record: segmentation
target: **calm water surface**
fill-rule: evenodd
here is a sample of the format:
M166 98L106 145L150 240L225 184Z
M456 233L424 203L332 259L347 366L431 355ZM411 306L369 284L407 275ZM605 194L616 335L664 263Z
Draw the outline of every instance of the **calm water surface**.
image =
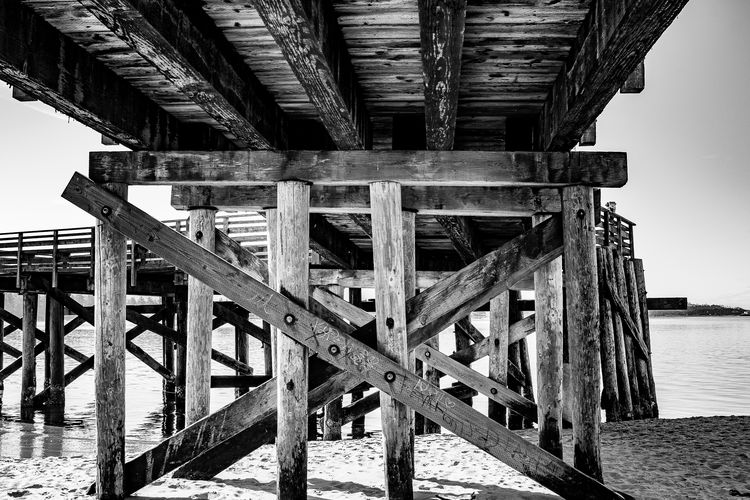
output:
M706 318L670 317L652 317L651 323L654 372L661 415L665 418L723 415L750 415L750 318L739 317ZM88 455L94 453L94 393L93 372L89 371L68 387L66 395L65 427L44 426L42 413L38 413L34 423L23 423L18 420L20 395L20 372L6 380L0 424L0 456L23 457L54 455ZM129 354L126 363L126 440L129 453L140 451L161 440L173 424L164 417L161 377ZM81 329L66 337L66 343L86 354L93 354L93 329ZM214 348L231 355L234 351L234 330L228 328L216 330L213 336ZM135 341L156 359L161 360L161 339L147 332ZM212 411L233 400L233 389L213 389L211 395ZM251 341L251 364L259 375L264 372L260 343ZM473 317L475 325L486 334L489 323L485 314L479 313ZM441 347L449 353L453 350L452 333L444 333L441 337ZM379 413L373 413L367 417L367 430L374 430L380 427ZM5 339L12 345L20 348L20 333L16 332ZM214 362L214 374L232 374L231 370ZM38 357L38 387L43 383L43 358ZM485 412L487 398L480 397L475 400L475 408ZM476 370L486 374L487 364L486 360L473 364ZM530 337L530 356L535 359L534 337ZM74 367L76 362L66 357L66 371ZM448 386L453 380L445 378L442 386Z

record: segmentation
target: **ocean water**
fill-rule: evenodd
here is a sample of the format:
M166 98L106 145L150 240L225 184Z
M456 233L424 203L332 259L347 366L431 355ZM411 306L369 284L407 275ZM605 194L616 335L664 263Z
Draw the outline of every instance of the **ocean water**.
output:
M651 317L653 367L661 418L725 415L750 415L750 317L665 317ZM33 423L19 422L20 371L6 380L0 424L0 456L27 458L48 455L86 455L94 453L94 386L93 371L89 371L70 385L66 393L65 426L45 426L43 413L37 413ZM172 431L173 421L163 413L162 378L134 357L128 354L126 362L126 440L128 452L138 452L161 440ZM91 328L82 328L66 336L66 343L88 355L93 353L94 336ZM230 328L222 328L213 333L214 348L231 356L234 351L234 331ZM161 359L161 339L154 334L144 333L135 342L157 360ZM212 412L233 400L234 389L213 389L211 395ZM251 364L259 375L264 372L260 343L251 340ZM476 313L473 317L474 325L486 334L489 322L485 313ZM454 347L452 331L441 334L441 349L451 353ZM366 417L367 431L379 430L380 414L375 412ZM43 385L43 357L38 357L37 386ZM6 342L20 348L20 331L6 337ZM485 413L487 400L482 396L475 398L474 407ZM214 374L231 374L232 370L213 362ZM473 368L482 373L487 373L487 359L474 363ZM534 336L528 342L532 365L535 357ZM78 363L66 357L66 372ZM441 385L447 386L453 381L446 376ZM6 354L5 364L11 360Z

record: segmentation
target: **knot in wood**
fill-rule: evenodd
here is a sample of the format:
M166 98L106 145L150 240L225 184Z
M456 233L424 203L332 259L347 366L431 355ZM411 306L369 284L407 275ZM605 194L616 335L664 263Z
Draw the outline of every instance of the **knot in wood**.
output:
M289 380L286 385L287 390L292 391L293 391L295 386L294 382L295 381Z
M584 209L579 209L576 213L576 217L581 220L585 218L586 213Z
M386 320L386 326L389 328L393 328L395 323L393 318L389 317Z
M202 231L198 230L195 235L197 240L198 240L202 239L203 235Z

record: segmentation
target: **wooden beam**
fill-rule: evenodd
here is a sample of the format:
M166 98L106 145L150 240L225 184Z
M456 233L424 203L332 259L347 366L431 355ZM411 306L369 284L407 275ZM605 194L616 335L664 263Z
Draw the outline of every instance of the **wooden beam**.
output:
M374 288L374 271L365 269L310 269L309 286L320 286L337 285L352 288ZM416 288L422 289L430 287L445 278L453 274L456 271L416 271Z
M323 185L364 185L383 180L390 180L404 185L441 186L498 186L559 187L583 183L595 187L621 187L627 182L627 162L625 153L577 152L565 153L473 151L224 151L220 152L91 152L89 167L90 177L97 182L120 182L132 185L157 185L192 184L233 186L244 185L266 185L292 178Z
M278 431L276 443L278 464L277 497L293 500L303 500L307 498L307 447L308 431L307 427L308 403L308 347L291 335L291 326L295 324L297 315L290 312L285 315L285 321L273 325L281 329L277 339L277 427ZM309 293L307 281L309 262L309 185L296 181L286 181L278 184L278 208L277 291L290 298L303 307L307 307Z
M600 445L600 381L599 304L595 248L595 230L593 208L593 189L588 187L577 186L563 189L563 216L566 302L567 306L567 326L573 386L573 438L575 447L574 460L576 468L601 480L602 472Z
M563 458L562 443L562 412L563 352L563 267L562 257L546 264L534 273L537 368L537 389L539 436L539 446L559 458ZM534 215L533 220L534 225L543 222L547 217L543 215Z
M189 276L187 295L187 360L185 406L185 417L187 426L204 417L210 413L210 386L211 368L213 301L214 290L193 276ZM195 208L190 211L189 238L213 253L215 246L215 208Z
M513 217L530 216L535 213L560 213L560 199L559 190L510 187L462 186L443 187L429 186L402 186L403 209L416 211L421 215L451 215ZM230 187L177 185L172 188L172 207L183 210L196 206L211 206L223 210L247 210L262 211L276 204L276 186L234 186ZM352 219L370 236L372 227L366 214L370 212L369 188L365 186L332 186L312 185L311 190L311 213L346 213L357 217Z
M490 301L489 334L486 345L489 357L488 372L488 378L503 386L508 387L508 348L511 343L509 339L509 292L503 292ZM488 406L488 417L502 425L507 425L507 413L506 408L497 402L490 400Z
M472 262L478 258L483 254L479 240L475 234L475 230L472 224L466 217L448 216L436 216L435 218L443 228L446 235L447 235L464 264Z
M361 255L362 251L320 214L311 214L309 217L310 236L309 240L310 248L321 256L325 260L343 268L355 268L366 260Z
M400 185L393 182L378 182L370 185L373 211L372 215L377 337L378 351L401 367L409 369L405 305L406 299L405 285L403 221L400 196ZM387 498L408 499L413 497L412 484L413 468L410 428L411 417L409 408L402 402L381 391L381 418L383 434L385 473L385 490ZM387 383L396 382L394 378Z
M342 439L342 398L340 397L335 399L331 402L325 405L324 409L323 426L323 435L322 439L325 441L338 441ZM342 293L342 288L338 285L329 286L329 294L341 297Z
M94 322L96 338L94 359L95 385L97 465L97 499L123 498L123 471L125 459L125 376L126 310L127 294L126 290L127 240L113 225L107 223L107 219L114 214L105 210L102 214L103 219L96 222L94 275L95 281L95 295ZM103 187L108 194L125 198L128 190L126 185L110 184Z
M323 0L255 0L252 5L261 17L267 29L278 45L313 105L331 138L338 148L344 150L368 148L371 141L371 125L342 34L336 20L336 15L330 2Z
M560 72L546 101L540 117L539 149L555 151L566 151L575 146L584 131L598 116L683 8L688 0L637 0L629 2L625 5L613 4L605 0L596 0L579 37L578 47L574 48L573 55Z
M597 137L596 121L592 122L582 135L579 141L579 146L595 146Z
M18 0L5 0L0 5L0 78L78 121L132 149L183 149L201 144L206 148L225 148L229 146L223 135L204 125L180 123L135 89L79 46L64 36ZM113 106L112 103L128 103L128 106Z
M281 110L247 65L232 53L230 43L222 43L223 35L202 10L187 8L172 0L160 0L158 10L148 0L93 0L79 2L102 23L152 65L168 80L198 105L226 131L234 144L241 148L264 149L283 148L286 143L286 122Z
M641 61L629 76L620 89L620 93L627 94L637 94L643 92L645 89L645 65L644 61Z

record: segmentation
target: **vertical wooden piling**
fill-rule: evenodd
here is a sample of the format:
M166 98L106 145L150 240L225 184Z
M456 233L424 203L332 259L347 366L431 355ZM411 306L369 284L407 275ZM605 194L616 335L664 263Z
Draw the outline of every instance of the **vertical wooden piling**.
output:
M330 441L334 441L341 440L342 436L341 428L343 415L342 406L342 396L328 403L324 408L323 429L323 440ZM337 296L341 297L341 287L337 285L328 286L329 291Z
M185 414L186 424L189 425L210 413L211 346L213 309L213 290L194 277L189 275L188 280L187 341L187 363L185 392ZM192 208L190 213L189 238L204 248L213 251L215 246L215 208Z
M175 390L176 412L176 426L178 430L184 428L185 422L185 390L187 363L186 362L186 347L177 344L174 351L175 357ZM187 333L187 298L185 286L178 286L175 295L176 324L177 332L186 337Z
M424 379L429 383L437 387L440 387L440 376L439 371L430 365L426 364L423 364ZM424 434L433 434L441 432L441 426L437 423L425 417L424 420ZM424 343L436 350L439 350L439 336L437 335L430 340Z
M351 435L352 439L360 439L364 437L365 433L365 417L363 416L352 421L351 428ZM357 288L349 288L349 302L361 308L361 289ZM363 391L360 389L354 389L351 393L351 402L353 403L363 398Z
M635 355L636 368L639 387L641 414L643 418L652 418L653 414L652 408L653 408L649 375L648 363L641 353L636 350ZM632 259L628 259L625 263L626 282L628 294L628 303L632 320L638 327L638 338L645 343L642 331L642 322L640 304L634 266Z
M271 376L273 373L273 347L271 343L267 344L263 344L264 364L264 370L265 374ZM262 326L263 331L267 333L270 337L272 332L272 328L269 322L263 321Z
M621 413L619 406L614 330L611 304L604 291L606 287L606 261L603 248L597 248L597 264L599 283L600 307L600 351L603 389L601 404L605 411L608 422L619 421Z
M242 329L238 327L234 327L235 343L235 358L236 360L245 364L249 364L249 356L250 352L249 337L247 333ZM235 397L239 397L248 392L248 387L235 387ZM246 320L248 319L249 313L245 310L239 312L241 317ZM237 370L236 375L242 375L242 372L238 371Z
M96 493L98 499L119 499L124 497L123 486L124 449L125 441L124 425L125 415L125 342L126 320L126 265L127 243L125 237L105 222L97 221L95 231L94 287L95 293L94 319L96 340L94 358L97 443L97 470ZM127 197L127 186L122 184L105 184L104 187L123 198Z
M469 317L465 317L460 319L454 326L455 351L459 351L471 346L471 340L465 333L466 329L466 325L471 323ZM459 400L472 407L473 403L473 399L471 395ZM455 386L461 383L455 382L454 385Z
M535 402L535 394L533 386L533 381L531 371L530 358L528 350L527 339L523 338L518 341L519 354L520 360L520 369L524 376L523 387L523 393L524 397L532 402ZM524 418L523 423L523 427L527 429L534 427L534 419Z
M572 418L574 447L574 464L576 468L598 480L602 480L600 441L599 310L599 302L595 247L595 232L593 188L581 186L571 186L562 189L562 200L565 271L565 284L567 292L567 316L574 402Z
M308 425L307 399L308 387L308 349L280 331L277 337L277 356L275 365L277 372L277 401L278 415L276 440L278 465L277 490L278 498L293 500L306 499L307 475L307 451ZM309 244L309 185L298 181L285 181L277 184L277 239L276 270L278 291L304 307L308 306Z
M48 418L48 423L56 424L61 423L65 404L65 392L64 341L64 307L56 300L47 294L47 303L49 307L49 315L48 338L50 357L50 375L49 396L47 400Z
M519 342L510 343L508 350L508 358L509 364L516 368L516 373L520 372L521 358L520 353ZM508 428L512 430L518 430L523 429L523 425L524 420L523 416L513 411L508 411ZM523 395L523 386L520 380L510 377L509 376L508 385L509 388L520 395ZM517 321L511 313L511 321L513 322Z
M370 184L372 215L372 232L375 282L376 316L378 351L408 368L409 358L407 343L405 302L403 220L400 184L392 182L375 182ZM409 408L381 391L380 396L384 449L385 481L386 499L413 499L412 480L412 455L409 424Z
M36 355L34 351L36 342L38 294L27 291L23 295L22 338L22 363L21 386L21 416L22 420L33 420L33 401L36 391Z
M278 210L274 208L266 210L265 214L267 223L267 236L268 240L267 245L268 281L268 286L274 290L278 290L277 272L278 248L278 226L277 222L278 216ZM277 351L277 346L276 341L279 333L275 327L270 327L271 337L271 345L270 343L272 375L276 376L276 369L277 363L276 359Z
M509 292L505 291L490 301L489 334L489 342L488 353L489 357L488 372L489 378L507 387L508 355L509 320ZM492 400L488 400L488 417L502 424L507 426L507 408Z
M620 315L613 311L612 314L612 320L614 339L616 369L617 373L618 397L621 420L633 420L633 406L627 360L627 348L624 336L625 336ZM614 259L611 247L603 247L603 253L605 274L604 278L611 293L619 295L619 291L614 268Z
M634 268L641 311L641 322L643 339L648 349L649 359L647 360L648 366L648 371L652 402L652 414L653 418L659 418L658 404L654 379L653 374L653 366L651 356L650 323L649 322L649 311L647 303L647 293L645 283L645 276L642 259L633 259Z
M543 266L534 273L535 305L535 322L537 357L537 379L539 446L559 458L563 457L561 436L562 426L563 338L563 288L562 259L558 258ZM542 215L535 215L532 220L534 225L538 225L549 217Z
M44 306L45 304L45 313L44 317L45 333L47 339L44 351L44 378L43 389L47 390L50 384L50 356L51 358L49 341L50 329L50 302L45 295Z
M416 282L416 213L411 211L402 211L402 218L403 224L402 228L404 253L403 257L404 267L404 291L405 301L415 296L417 283ZM415 457L414 452L415 436L416 432L415 427L416 418L415 413L411 408L407 408L409 416L410 449L412 462L411 466L412 478L415 472ZM407 355L409 356L408 365L411 372L416 372L416 359L413 351Z
M165 368L170 371L176 374L175 369L175 351L173 341L165 337L162 337L162 361ZM175 325L175 320L174 301L173 297L167 296L162 297L162 304L168 311L163 320L163 324L170 329L174 329ZM173 403L175 398L175 383L170 381L164 380L163 387L164 403Z
M2 409L4 394L4 379L0 379L0 412ZM0 292L0 308L5 308L5 294L2 292ZM4 366L4 353L0 351L0 370L2 370ZM0 333L4 331L4 320L0 318ZM3 333L3 338L5 334Z
M637 373L634 342L632 336L628 334L623 334L626 354L628 377L632 403L632 409L633 419L642 419L640 390ZM622 303L628 305L629 303L623 259L619 251L613 250L613 262L616 284Z

